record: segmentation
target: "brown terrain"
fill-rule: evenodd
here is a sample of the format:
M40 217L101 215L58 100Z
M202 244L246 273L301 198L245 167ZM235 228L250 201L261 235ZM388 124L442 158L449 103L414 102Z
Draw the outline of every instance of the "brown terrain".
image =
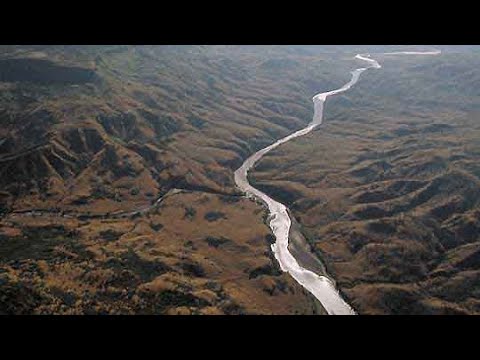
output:
M451 52L448 48L438 57L372 55L384 65L381 70L367 72L354 89L327 101L324 124L310 135L280 147L263 159L252 175L257 186L288 205L308 236L310 242L347 299L360 314L480 314L480 187L478 159L480 147L479 102L480 79L476 70L480 64L480 55L475 52Z
M315 314L321 310L294 280L280 271L268 248L270 240L268 227L262 223L262 209L246 199L198 192L187 192L169 195L156 207L142 216L112 219L69 219L44 216L32 217L12 216L2 224L1 244L2 266L0 273L1 296L0 301L2 312L21 314L255 314ZM213 213L212 208L223 210Z
M273 239L262 206L243 197L234 186L233 173L250 154L310 122L313 112L312 95L341 86L349 80L349 71L360 64L352 59L356 52L392 51L390 47L238 46L1 46L0 56L0 314L323 314L321 306L301 286L280 270L269 248ZM250 177L261 189L288 205L312 246L349 301L359 314L467 314L480 312L479 232L480 208L479 173L478 76L479 54L469 49L435 58L378 56L385 68L365 73L354 90L327 101L325 123L317 131L278 148L262 160Z
M233 184L233 172L250 153L303 125L312 115L310 98L314 91L334 86L347 78L348 63L344 63L339 76L332 74L338 68L331 56L300 49L215 46L1 46L0 51L0 289L0 313L53 313L57 314L140 313L310 314L322 311L318 303L287 275L281 273L270 251L271 237L262 207L242 197Z

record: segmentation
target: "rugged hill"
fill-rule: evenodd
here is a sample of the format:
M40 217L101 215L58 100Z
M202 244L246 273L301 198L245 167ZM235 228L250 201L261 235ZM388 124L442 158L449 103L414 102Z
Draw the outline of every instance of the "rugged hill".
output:
M479 52L466 48L456 49L447 47L442 55L437 57L373 55L383 64L383 69L366 73L353 90L327 101L324 125L306 137L285 145L265 157L252 176L257 185L288 204L308 234L314 247L355 309L362 314L476 314L480 312L479 284L480 186L478 162L479 148L479 104L480 78L476 69L480 64Z
M126 209L133 203L147 204L174 187L228 193L234 193L231 172L247 154L304 123L311 115L310 94L322 87L326 88L346 78L345 72L331 73L338 70L331 60L309 55L302 56L285 54L282 48L262 52L254 48L169 46L163 47L114 46L106 47L38 47L15 49L4 53L0 66L2 94L1 99L0 161L2 165L0 183L6 194L2 205L10 210L24 210L28 208L55 208L102 212Z
M336 86L348 79L348 70L355 64L349 59L343 62L315 48L295 49L286 47L212 46L39 46L1 46L0 52L0 210L2 217L0 228L1 288L0 311L8 313L164 313L168 312L273 313L312 313L316 305L293 280L281 273L271 257L262 208L240 197L233 183L233 171L250 153L306 123L312 116L311 97L316 91ZM207 291L209 300L197 294Z
M323 313L320 305L286 274L281 273L270 251L271 236L262 207L242 197L234 186L233 172L248 155L310 122L312 111L312 95L338 87L349 80L349 71L360 65L352 57L358 52L372 53L426 49L418 46L236 46L1 46L0 58L0 313L255 314ZM252 179L265 191L289 205L312 244L354 308L362 314L421 313L478 313L478 250L479 210L478 127L479 55L476 47L442 47L444 54L436 58L377 56L385 68L366 73L353 90L327 101L325 125L306 137L284 145L267 156L252 173Z

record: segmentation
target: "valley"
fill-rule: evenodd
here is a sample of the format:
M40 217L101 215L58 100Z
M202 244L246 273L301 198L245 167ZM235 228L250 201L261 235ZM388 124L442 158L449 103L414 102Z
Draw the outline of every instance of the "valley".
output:
M349 303L361 314L474 314L478 312L478 287L475 254L478 237L476 214L478 210L476 195L478 191L478 177L474 166L478 140L477 131L478 107L476 94L478 81L474 70L479 59L477 53L453 53L448 51L437 57L427 58L374 54L382 65L382 71L372 73L349 92L332 98L326 106L324 124L317 130L293 143L289 143L267 155L258 165L252 175L254 186L284 202L303 226L311 244Z
M275 242L281 238L269 228L270 219L264 206L245 197L233 174L250 156L279 141L250 170L248 182L275 203L288 207L293 225L289 250L303 267L328 274L348 304L359 314L477 314L478 171L476 164L477 149L478 83L475 69L480 58L475 47L440 47L443 56L417 56L414 52L433 51L436 47L406 46L255 46L1 45L0 54L0 314L323 314L330 312L290 275L276 257ZM317 94L339 88L351 80L350 72L366 65L365 59L355 59L356 53L368 54L382 65L382 71L368 71L353 88L327 99L322 126L302 132L316 115L311 100ZM291 141L280 140L297 131L303 136Z

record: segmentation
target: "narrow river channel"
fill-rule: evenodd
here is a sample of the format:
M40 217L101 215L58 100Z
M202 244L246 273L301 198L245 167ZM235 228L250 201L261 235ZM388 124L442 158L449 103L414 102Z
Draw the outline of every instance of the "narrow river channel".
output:
M354 70L350 81L339 89L318 94L313 98L314 106L314 114L313 119L308 126L289 135L262 149L250 156L234 174L236 185L248 196L261 200L268 208L270 215L269 225L277 240L272 246L273 252L283 271L288 273L301 285L318 299L329 315L355 315L355 311L342 297L331 280L325 276L319 275L301 266L289 250L289 236L292 222L287 207L251 185L248 180L248 173L263 156L279 146L291 140L308 134L322 123L325 102L328 97L347 91L357 83L362 73L369 69L381 69L380 64L368 55L358 55L354 58L367 62L368 66ZM402 52L390 53L384 55L436 55L441 52Z

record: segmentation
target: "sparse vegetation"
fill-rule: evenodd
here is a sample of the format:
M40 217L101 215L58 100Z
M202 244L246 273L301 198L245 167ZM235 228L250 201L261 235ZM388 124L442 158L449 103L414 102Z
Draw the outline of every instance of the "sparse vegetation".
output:
M392 51L390 46L94 46L0 45L0 314L288 314L312 312L312 299L287 275L281 272L269 248L275 240L265 224L265 212L261 206L243 198L234 185L233 172L250 154L310 122L313 112L311 99L314 94L339 87L349 80L349 71L357 67L354 53ZM479 53L468 47L458 54L445 48L445 54L436 58L376 56L384 66L381 71L371 71L349 92L328 100L323 127L305 137L283 145L265 157L251 173L252 184L285 203L309 234L309 240L353 307L362 314L440 313L455 314L480 313L478 253L480 182L478 106L478 77Z
M480 130L478 119L478 97L471 95L479 92L477 69L480 63L479 52L453 53L447 48L442 56L434 57L373 55L384 65L380 71L370 71L351 91L327 100L324 123L317 131L277 149L262 159L251 176L255 185L275 198L285 202L313 237L315 248L347 299L360 314L480 314L477 279L480 274L477 267L478 229L480 198L480 184L476 167Z

